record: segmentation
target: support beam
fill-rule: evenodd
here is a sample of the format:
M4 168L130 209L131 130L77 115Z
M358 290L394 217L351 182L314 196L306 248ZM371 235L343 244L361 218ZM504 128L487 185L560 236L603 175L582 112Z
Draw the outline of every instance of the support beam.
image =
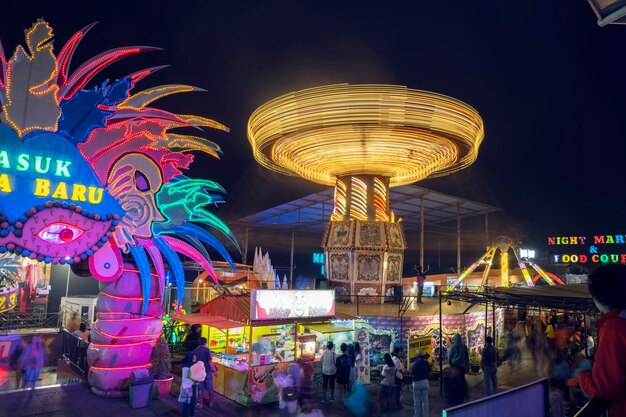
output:
M439 299L438 297L439 305L439 344L438 348L439 352L439 376L440 396L443 396L443 359L442 346L444 342L444 336L442 330L442 294L440 290L438 291Z
M245 231L244 243L243 248L242 262L243 264L247 264L247 258L249 239L249 230L248 226L246 226Z
M488 213L485 213L485 246L488 247L492 244L490 242L489 239L489 222Z
M461 205L457 204L457 276L460 276L461 272L461 223L460 210L460 206Z
M472 264L455 280L453 284L448 287L446 291L452 291L463 282L463 280L475 270L483 261L489 254L491 250L489 250L481 256L478 261L477 261Z
M294 260L294 244L295 232L292 232L291 237L291 247L290 266L290 270L289 285L292 290L293 287L293 280Z
M423 197L420 197L420 264L419 262L420 268L420 272L424 273L424 232L425 234L424 227L424 201Z

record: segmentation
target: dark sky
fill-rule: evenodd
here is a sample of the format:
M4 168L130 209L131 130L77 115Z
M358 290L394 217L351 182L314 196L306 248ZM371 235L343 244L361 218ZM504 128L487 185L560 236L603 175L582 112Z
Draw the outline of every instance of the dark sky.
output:
M595 16L585 0L558 2L539 0L489 2L460 0L456 1L380 2L320 1L206 2L117 2L29 2L6 1L0 19L0 35L8 56L23 36L23 30L42 15L55 27L57 50L76 30L93 21L100 22L84 40L74 58L73 68L89 57L109 48L132 45L152 45L165 49L113 65L104 75L114 79L146 66L172 64L139 85L143 88L163 83L189 83L209 90L162 100L158 105L180 113L193 112L219 120L231 128L230 134L209 131L209 136L224 148L222 161L199 156L191 175L215 178L230 192L220 213L227 218L237 218L323 189L304 181L267 172L254 162L246 136L247 118L258 105L282 93L328 83L393 83L450 95L474 106L485 120L486 136L474 166L449 177L421 182L421 186L498 206L523 227L526 241L542 243L547 235L587 233L624 233L624 192L626 141L623 122L626 112L624 53L626 26L597 27Z

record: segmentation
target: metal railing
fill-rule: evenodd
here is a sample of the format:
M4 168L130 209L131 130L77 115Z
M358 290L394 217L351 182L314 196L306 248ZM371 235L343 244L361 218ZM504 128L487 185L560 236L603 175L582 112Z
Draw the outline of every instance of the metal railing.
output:
M66 330L61 331L62 337L62 358L76 371L85 376L87 375L89 368L87 360L87 349L89 345L89 342L83 340L79 337Z
M59 330L60 328L60 318L59 313L38 314L16 313L12 311L0 314L0 334L7 334L12 331L30 329L39 329L43 328Z

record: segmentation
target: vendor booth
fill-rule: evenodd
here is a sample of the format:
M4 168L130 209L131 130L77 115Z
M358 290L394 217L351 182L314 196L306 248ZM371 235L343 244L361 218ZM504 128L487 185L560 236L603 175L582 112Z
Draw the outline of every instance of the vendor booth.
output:
M318 363L324 344L334 337L343 341L353 340L354 326L352 319L338 324L331 323L335 318L335 295L333 290L275 290L253 289L249 295L222 295L200 307L200 314L176 315L176 319L191 324L201 324L201 335L207 338L218 372L214 379L214 387L216 392L245 406L253 406L277 401L278 388L274 382L276 377L287 370L289 364L299 359Z

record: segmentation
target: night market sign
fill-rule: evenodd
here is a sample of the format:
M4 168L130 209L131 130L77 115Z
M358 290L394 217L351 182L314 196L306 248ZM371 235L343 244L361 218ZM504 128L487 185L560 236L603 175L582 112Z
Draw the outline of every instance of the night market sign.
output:
M550 255L552 263L626 263L626 235L592 235L588 236L563 236L547 237L547 244L554 250L567 250L567 253L552 254Z

